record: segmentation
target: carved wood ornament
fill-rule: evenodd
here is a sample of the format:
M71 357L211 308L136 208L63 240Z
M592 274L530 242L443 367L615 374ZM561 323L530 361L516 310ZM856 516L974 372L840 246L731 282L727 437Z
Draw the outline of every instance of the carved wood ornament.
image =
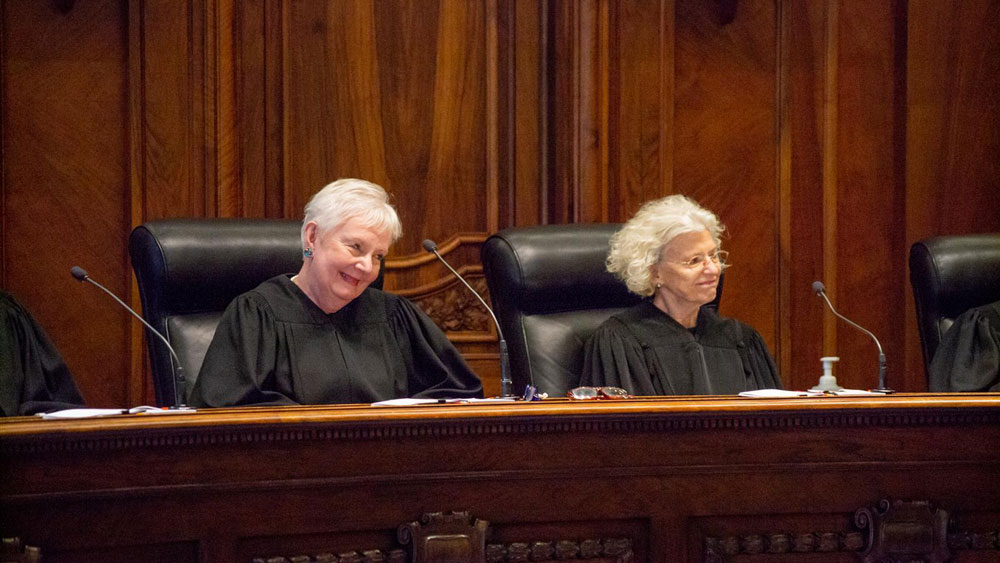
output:
M397 531L399 545L410 549L394 549L387 551L372 549L345 552L337 554L325 553L314 555L277 556L255 557L252 563L515 563L584 560L612 563L631 563L634 559L632 539L626 538L512 542L486 544L490 531L489 522L471 517L467 511L439 512L424 514L420 520L400 525Z
M730 557L752 555L826 553L855 553L862 563L945 563L953 560L952 551L983 551L1000 550L999 531L961 531L947 510L933 507L929 501L907 501L882 499L875 507L863 507L855 511L853 522L857 530L791 533L775 531L704 538L703 560L708 563L721 563Z

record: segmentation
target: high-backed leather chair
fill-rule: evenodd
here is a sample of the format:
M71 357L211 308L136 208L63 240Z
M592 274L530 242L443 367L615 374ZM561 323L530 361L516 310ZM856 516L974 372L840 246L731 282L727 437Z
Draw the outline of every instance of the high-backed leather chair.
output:
M578 384L582 369L585 343L601 323L612 315L640 302L642 298L629 292L625 284L606 270L605 264L611 236L621 228L622 224L567 224L505 229L489 237L481 248L484 272L497 317L508 345L514 392L518 393L529 383L551 396L561 396ZM721 279L716 299L710 306L717 307L722 291Z
M133 268L136 274L144 318L168 339L178 355L186 377L184 403L191 391L223 311L234 298L276 275L297 272L302 265L301 221L274 219L168 219L148 222L135 228L130 236L129 247ZM174 365L167 347L155 335L146 334L146 338L157 404L162 406L175 405Z
M980 234L976 235L942 236L918 241L912 245L909 256L910 278L913 290L918 324L926 370L930 365L944 334L959 315L971 308L991 303L1000 300L1000 234Z

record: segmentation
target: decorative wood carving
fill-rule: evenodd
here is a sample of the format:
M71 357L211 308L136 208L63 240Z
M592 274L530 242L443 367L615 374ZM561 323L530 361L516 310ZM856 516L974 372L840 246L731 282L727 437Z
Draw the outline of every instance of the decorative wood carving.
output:
M536 541L531 543L515 542L507 544L489 544L486 548L486 563L521 563L529 561L538 562L560 560L605 560L620 563L630 563L634 557L632 540L627 538L609 538L607 539L562 540L547 542Z
M864 548L864 537L862 533L854 531L845 532L811 532L792 534L777 532L736 536L708 537L704 538L704 547L703 558L706 563L721 563L725 558L740 555L814 553L858 552Z
M420 563L461 561L472 563L485 563L485 541L489 523L483 520L473 519L468 512L437 512L423 515L420 521L401 525L398 529L397 538L402 545L411 545L411 563Z
M252 563L437 563L446 562L489 563L518 563L574 560L596 560L619 563L631 563L634 559L633 540L629 538L615 538L498 543L485 544L486 538L490 531L489 522L471 517L467 511L426 513L420 520L400 525L397 530L397 539L402 546L411 546L409 555L404 549L381 550L377 549L310 555L254 557Z
M876 508L862 508L855 512L855 525L868 534L868 546L864 552L863 563L907 563L913 561L923 561L927 563L943 563L950 560L951 555L947 541L947 532L949 521L949 513L941 509L934 509L928 501L905 502L898 500L892 502L883 498Z
M405 551L397 549L386 552L376 549L368 550L344 552L337 554L325 553L309 556L310 555L258 557L252 559L252 563L404 563L408 561Z
M839 428L953 426L979 424L1000 425L1000 412L989 409L981 411L965 408L914 410L894 410L839 412L835 410L818 410L767 414L736 410L716 413L712 416L685 416L681 413L666 411L636 419L611 413L617 405L600 405L607 410L601 418L548 417L544 416L518 418L516 422L504 417L475 420L442 421L434 426L416 428L407 421L377 419L368 424L362 421L346 426L325 424L304 426L291 431L259 423L246 427L204 427L195 432L179 434L170 428L157 428L154 424L140 432L118 434L112 425L107 425L107 432L85 433L60 433L52 421L46 421L54 433L45 437L7 435L0 442L0 456L42 452L99 451L253 442L262 443L329 441L382 438L407 438L417 436L536 434L572 432L613 432L620 433L685 431L717 429ZM749 400L734 399L703 405L704 410L723 405L753 405ZM805 409L814 404L830 403L836 399L823 399L796 402ZM904 405L908 397L897 395L882 401ZM171 419L181 421L180 415Z
M978 531L962 531L958 530L954 531L950 530L948 536L948 547L953 551L1000 551L1000 530ZM956 525L954 517L951 522L952 526Z
M446 332L474 332L483 333L483 341L493 341L492 330L493 324L487 312L479 301L461 282L455 280L439 291L414 299L415 303ZM489 299L487 285L484 277L480 274L476 276L465 276L469 284L485 299Z
M951 560L952 551L973 550L983 551L1000 549L997 531L960 531L946 510L934 508L929 501L892 501L884 499L875 507L862 507L855 512L853 522L857 530L791 533L783 532L763 532L755 534L705 537L703 557L707 563L720 563L729 557L742 555L855 552L864 563L943 563Z

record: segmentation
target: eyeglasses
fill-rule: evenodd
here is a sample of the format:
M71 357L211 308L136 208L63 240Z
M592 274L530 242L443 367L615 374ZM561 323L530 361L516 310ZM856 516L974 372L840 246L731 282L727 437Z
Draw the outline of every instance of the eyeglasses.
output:
M710 261L724 269L730 266L727 260L729 253L723 250L718 250L709 254L699 254L685 261L670 261L670 263L677 264L689 269L703 269Z
M627 391L619 387L590 387L585 386L572 389L567 392L567 396L572 399L577 400L627 399L631 397Z

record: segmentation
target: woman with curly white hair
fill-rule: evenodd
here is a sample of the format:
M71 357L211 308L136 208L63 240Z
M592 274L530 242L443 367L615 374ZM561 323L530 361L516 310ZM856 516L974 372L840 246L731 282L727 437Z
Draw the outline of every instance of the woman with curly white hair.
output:
M760 334L748 324L719 316L715 309L703 306L714 300L722 272L727 267L726 252L721 249L720 236L724 228L715 214L683 195L671 195L645 204L612 238L606 268L625 282L629 290L648 299L604 322L588 342L582 384L620 387L634 395L676 395L733 394L748 390L782 387L774 362Z

